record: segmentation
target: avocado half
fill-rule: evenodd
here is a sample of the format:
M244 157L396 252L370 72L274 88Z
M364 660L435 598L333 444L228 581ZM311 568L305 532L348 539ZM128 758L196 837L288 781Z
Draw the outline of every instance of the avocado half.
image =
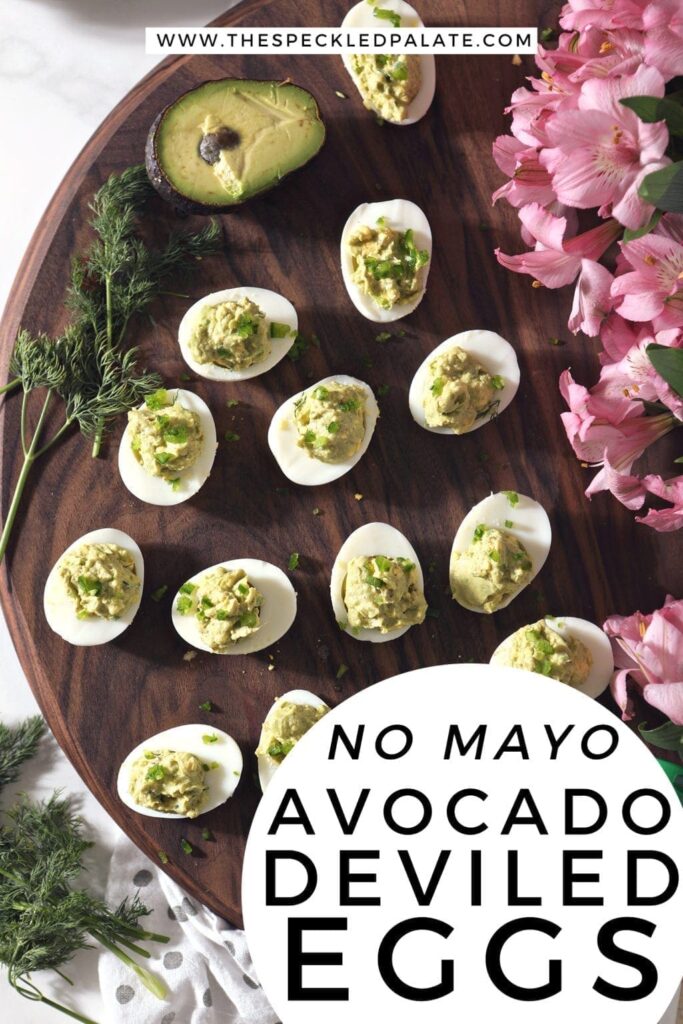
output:
M146 143L146 167L151 183L164 198L186 213L208 213L225 211L278 184L282 178L304 165L318 153L325 140L325 128L315 99L308 91L287 82L227 78L203 83L182 95L162 111L152 125Z

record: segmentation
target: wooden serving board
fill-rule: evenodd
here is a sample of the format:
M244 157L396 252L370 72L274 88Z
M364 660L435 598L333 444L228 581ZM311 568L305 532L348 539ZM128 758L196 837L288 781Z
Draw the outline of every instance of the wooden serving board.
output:
M176 326L189 303L208 291L248 283L281 291L296 304L303 331L321 340L299 364L286 359L267 375L232 387L200 380L190 385L212 406L219 433L239 432L240 442L221 442L212 477L195 499L173 509L154 508L134 500L119 480L115 459L122 421L99 460L90 459L90 445L74 432L34 470L2 573L2 603L23 667L55 735L89 787L131 838L152 857L169 852L168 872L193 895L236 924L241 923L240 878L245 837L259 797L253 755L262 719L275 696L301 685L334 704L382 678L421 666L462 661L486 661L502 637L546 612L573 614L601 622L608 613L652 609L681 583L681 545L634 523L633 515L607 495L588 502L582 493L591 475L574 459L560 422L559 372L569 365L584 384L597 377L596 344L567 334L570 291L547 292L496 265L494 245L512 253L521 249L515 213L504 205L491 209L490 193L502 180L490 156L491 142L507 126L502 108L533 67L498 55L437 59L437 97L429 116L413 128L380 127L365 110L338 57L179 58L163 63L134 89L105 121L75 162L45 214L21 266L2 325L3 380L18 325L56 335L62 327L69 258L88 241L87 200L110 173L142 160L147 129L162 106L201 81L227 75L293 80L316 95L329 133L320 157L274 190L224 218L226 249L186 285L191 299L168 298L133 330L148 360L174 386L185 369L176 341ZM291 551L301 552L300 567L292 576L299 594L299 619L273 651L275 670L270 672L268 653L226 658L200 654L190 663L170 620L170 596L181 582L204 567L237 556L262 557L285 568ZM381 344L374 339L381 329L354 312L339 272L338 245L342 224L358 202L407 197L422 205L433 225L434 253L427 297L405 324L406 337ZM448 594L448 557L455 528L469 507L494 489L518 489L541 500L551 516L555 538L547 565L529 590L494 618L467 613ZM195 823L162 821L131 813L116 799L115 780L119 763L133 746L159 730L192 720L225 728L241 745L247 770L233 800ZM313 380L342 371L389 388L372 446L354 471L329 487L309 489L288 485L268 451L265 431L279 403ZM426 572L428 601L437 615L392 644L362 644L337 629L327 593L333 554L351 530L371 520L389 520L414 543ZM146 586L138 618L117 642L83 650L67 645L48 629L41 607L46 574L67 545L87 530L107 525L122 528L139 541L146 563ZM416 427L407 408L407 385L425 354L445 337L472 326L497 330L518 349L523 376L518 398L499 420L461 439L433 435ZM553 24L553 14L533 1L423 0L423 14L428 24ZM347 7L335 0L247 0L218 24L336 25ZM3 404L2 513L4 518L20 463L18 395ZM170 208L155 199L150 212L168 227L179 220ZM165 583L170 595L156 604L149 594ZM181 836L196 844L196 856L181 853ZM207 716L197 706L209 698L219 710ZM215 832L214 843L200 840L203 825ZM240 399L239 409L227 409L228 396ZM660 449L662 466L674 456ZM337 681L342 662L350 669Z

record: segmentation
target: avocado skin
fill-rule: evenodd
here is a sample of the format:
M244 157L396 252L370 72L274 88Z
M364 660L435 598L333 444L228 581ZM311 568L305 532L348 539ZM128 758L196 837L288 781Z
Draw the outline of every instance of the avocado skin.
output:
M206 214L227 213L276 186L292 173L304 167L318 155L326 139L326 129L316 99L309 91L289 80L240 79L226 78L205 81L183 93L161 110L154 120L148 133L145 146L145 164L148 177L153 186L163 199L175 207L178 212L186 215L193 214ZM222 81L243 82L255 85L270 86L290 85L300 89L311 97L322 131L322 135L319 146L305 161L256 191L250 192L241 199L220 204L200 202L184 194L176 188L164 172L162 164L158 157L157 144L164 119L170 110L188 97L207 86L215 84Z

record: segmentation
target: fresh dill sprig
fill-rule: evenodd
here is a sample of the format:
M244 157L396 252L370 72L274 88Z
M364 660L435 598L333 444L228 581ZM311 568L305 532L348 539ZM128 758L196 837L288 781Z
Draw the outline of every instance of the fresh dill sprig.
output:
M96 237L84 253L74 258L65 302L72 315L71 323L57 339L20 330L11 359L9 383L0 388L0 394L22 387L21 432L24 460L0 538L0 562L4 556L30 469L74 424L93 441L93 458L99 454L106 429L112 419L140 404L146 395L162 386L158 374L137 368L137 350L124 345L130 320L163 292L170 279L219 249L220 228L216 221L196 233L171 234L162 248L152 249L138 233L140 210L154 192L141 165L111 176L92 199L90 224ZM54 399L62 401L65 415L46 441L44 434ZM37 389L42 392L34 428L29 437L29 395Z
M0 721L0 791L9 783L16 781L20 766L26 761L35 755L39 741L45 729L45 723L41 716L34 716L25 720L16 727L10 728Z
M48 1005L85 1024L95 1024L75 1011L51 1000L40 991L31 979L32 972L51 969L66 978L61 969L81 949L92 948L94 940L112 952L137 975L143 985L161 1000L168 994L165 984L129 954L147 958L151 955L140 942L167 942L169 937L144 930L137 922L150 912L136 896L112 910L101 900L75 885L83 870L83 855L93 844L85 838L82 822L73 812L69 802L55 794L50 799L39 803L24 796L4 815L0 830L0 961L6 966L9 982L22 996Z

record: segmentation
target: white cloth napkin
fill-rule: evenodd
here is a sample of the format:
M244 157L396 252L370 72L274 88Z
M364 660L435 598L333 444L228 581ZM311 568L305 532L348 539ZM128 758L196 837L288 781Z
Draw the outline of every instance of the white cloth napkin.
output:
M167 984L170 993L165 1003L155 998L113 954L104 951L99 960L100 987L111 1024L237 1024L275 1024L277 1018L256 978L243 931L234 928L192 898L123 837L114 848L106 889L107 903L115 905L138 888L141 900L154 912L140 922L143 928L168 935L170 940L167 944L146 943L153 956L144 963Z

